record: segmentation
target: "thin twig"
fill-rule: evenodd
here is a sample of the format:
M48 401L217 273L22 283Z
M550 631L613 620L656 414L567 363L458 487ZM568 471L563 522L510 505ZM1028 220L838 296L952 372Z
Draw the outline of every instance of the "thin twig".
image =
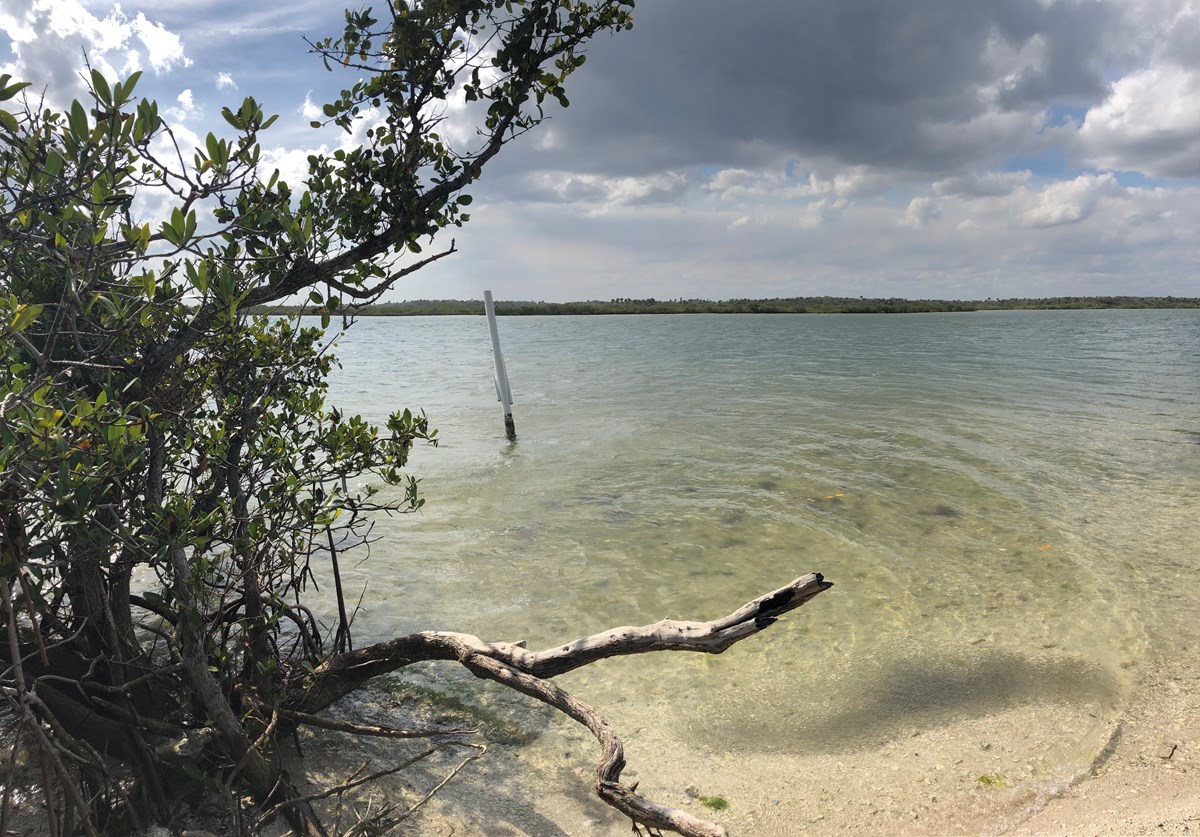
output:
M391 727L356 723L327 718L297 711L284 710L280 713L285 717L305 725L357 735L404 739L433 737L445 735L461 735L478 733L478 728L441 728L418 730L409 730Z
M406 812L395 819L391 824L395 825L412 815L432 799L434 795L453 779L466 765L483 757L487 751L486 745L465 745L479 748L475 754L466 758L448 774L418 802L409 808Z
M448 747L454 746L470 748L480 751L476 757L483 755L487 749L486 745L451 740L447 740L434 745L394 767L352 780L317 794L284 800L263 813L262 820L269 819L285 808L305 803L309 803L340 794L357 787L397 773Z

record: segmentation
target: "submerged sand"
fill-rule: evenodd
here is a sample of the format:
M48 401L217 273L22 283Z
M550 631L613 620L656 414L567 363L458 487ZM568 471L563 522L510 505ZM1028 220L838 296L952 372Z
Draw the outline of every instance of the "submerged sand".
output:
M734 835L1084 835L1200 834L1200 671L1186 642L1169 643L1178 654L1145 662L1136 672L1128 703L1118 717L1105 717L1103 708L1075 704L1033 703L923 727L914 726L867 745L827 746L810 753L720 751L663 731L672 707L631 697L627 704L606 708L625 738L629 766L624 776L648 797L718 821ZM430 835L612 835L629 833L629 824L591 795L590 778L597 747L581 728L536 707L528 707L541 726L533 732L509 716L510 705L487 722L489 753L469 766L415 817L397 827L396 833ZM449 761L407 774L403 780L377 783L366 795L375 811L383 802L413 801L451 765ZM337 768L336 742L316 737L310 743L306 768ZM380 766L399 753L392 743L356 753ZM406 706L418 714L432 711L392 697L376 708L391 713ZM707 809L701 798L719 796L729 802L723 812ZM1080 744L1069 753L1058 744L1065 729ZM447 720L460 714L443 707L424 718ZM1084 731L1070 729L1082 722L1092 726Z

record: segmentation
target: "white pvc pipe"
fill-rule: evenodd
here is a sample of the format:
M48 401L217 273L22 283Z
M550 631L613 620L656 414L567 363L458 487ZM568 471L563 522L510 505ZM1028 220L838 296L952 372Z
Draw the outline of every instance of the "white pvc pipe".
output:
M505 428L507 439L516 440L515 425L512 414L512 397L505 364L501 350L491 290L484 290L485 311L488 323L492 346L495 368L494 379L498 400L503 404Z

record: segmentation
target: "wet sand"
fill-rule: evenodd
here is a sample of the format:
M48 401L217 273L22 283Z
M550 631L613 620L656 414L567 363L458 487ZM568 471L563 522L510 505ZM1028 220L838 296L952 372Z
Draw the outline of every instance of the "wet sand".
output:
M668 705L642 703L638 698L606 709L626 741L626 781L640 781L640 793L720 823L733 835L764 837L798 835L1111 835L1200 834L1200 667L1187 655L1150 662L1137 672L1129 703L1117 719L1072 704L1032 704L924 727L909 727L870 747L827 747L811 753L737 753L682 740L670 730ZM597 747L582 729L540 708L527 705L528 718L515 720L505 697L493 723L488 755L466 769L418 815L398 828L397 834L582 836L628 834L629 824L592 795L590 783ZM368 794L376 810L383 801L415 801L449 766L406 774L403 783L379 782ZM1082 739L1094 755L1082 763L1047 745L1083 716L1095 726ZM323 748L337 742L316 740L305 767L337 765L336 751ZM380 764L399 755L394 744L380 744L373 752L359 752ZM730 804L723 812L707 809L700 798L720 796ZM465 716L458 709L423 719L446 721ZM376 708L394 713L395 703Z

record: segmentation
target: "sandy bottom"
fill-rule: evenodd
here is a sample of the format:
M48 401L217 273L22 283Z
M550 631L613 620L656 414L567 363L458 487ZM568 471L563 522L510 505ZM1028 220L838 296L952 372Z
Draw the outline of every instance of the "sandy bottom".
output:
M1117 738L1082 780L1066 788L1011 828L1002 832L1020 835L1115 835L1200 834L1200 681L1194 656L1163 665L1142 680L1136 700L1122 719Z
M887 740L841 749L825 745L812 754L719 752L663 732L670 709L638 702L604 708L624 737L628 762L625 779L640 781L639 793L723 824L732 835L1070 835L1200 834L1200 668L1184 646L1176 658L1148 664L1139 672L1128 705L1119 717L1105 717L1100 708L1070 704L1033 704L892 734ZM583 730L541 708L524 706L534 723L508 721L510 706L484 725L488 754L469 765L420 812L398 826L395 833L430 835L612 835L629 833L629 824L592 795L590 785L596 746ZM377 811L386 803L411 804L453 766L452 752L430 758L398 779L376 782L359 798L356 811ZM347 766L337 741L321 736L310 739L305 767L315 779L327 779ZM373 742L354 754L375 769L425 745ZM391 715L406 708L434 721L457 721L466 716L459 708L420 709L415 702L391 696L378 709ZM718 796L729 806L717 812L704 805ZM353 805L342 810L343 824L351 822ZM1063 735L1077 744L1062 750Z

